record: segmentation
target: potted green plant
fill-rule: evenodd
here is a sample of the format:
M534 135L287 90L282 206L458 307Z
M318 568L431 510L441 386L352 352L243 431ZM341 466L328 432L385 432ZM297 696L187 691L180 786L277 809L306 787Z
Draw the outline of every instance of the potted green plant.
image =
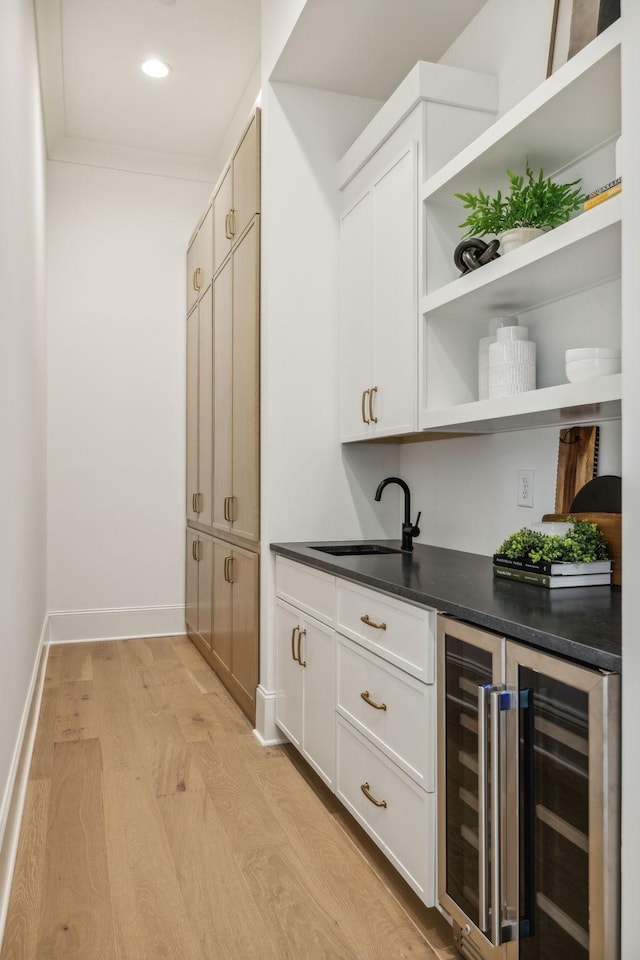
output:
M572 213L580 209L586 197L580 188L580 179L562 185L545 176L542 168L536 176L527 161L524 175L517 175L508 169L509 192L504 195L500 189L494 197L487 196L480 188L477 193L455 193L456 198L462 201L464 209L470 211L466 219L459 227L468 228L465 237L492 234L500 238L502 251L506 253L539 235L546 230L568 221Z

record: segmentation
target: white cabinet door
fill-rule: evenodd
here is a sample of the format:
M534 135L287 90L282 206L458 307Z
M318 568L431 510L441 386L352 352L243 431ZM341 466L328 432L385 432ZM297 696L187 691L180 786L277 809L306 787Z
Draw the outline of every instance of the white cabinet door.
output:
M417 430L417 382L418 360L417 335L418 327L417 306L417 150L415 144L410 144L405 151L374 185L373 278L373 334L372 413L377 422L372 421L372 429L376 436L409 432Z
M417 266L418 246L417 223L417 145L412 141L367 189L355 204L343 215L341 224L342 398L342 441L406 433L417 429L418 322L417 311Z
M303 687L302 670L296 659L297 647L297 636L296 631L301 625L301 619L298 612L278 602L276 608L277 689L276 714L276 722L288 738L298 749L302 750L302 693Z
M300 659L303 665L303 754L319 775L329 786L333 788L335 761L335 635L332 629L305 617L301 626L300 649Z
M368 192L342 217L341 228L342 389L342 440L353 440L366 438L370 434L368 404L372 373L373 348L372 339L373 279L373 196Z

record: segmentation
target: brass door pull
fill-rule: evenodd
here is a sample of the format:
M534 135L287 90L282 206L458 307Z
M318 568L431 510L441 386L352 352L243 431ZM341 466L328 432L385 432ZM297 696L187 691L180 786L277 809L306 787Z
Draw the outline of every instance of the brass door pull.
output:
M296 661L297 659L295 651L295 638L296 632L299 632L299 626L295 626L292 630L291 637L291 655L293 660Z
M197 496L194 492L192 495L192 511L197 514L196 500L196 496Z
M386 703L377 703L370 698L369 690L364 690L360 695L363 700L372 707L377 710L386 711L387 707Z
M362 419L365 424L369 424L370 422L366 415L366 398L369 394L369 389L362 391L361 406Z
M193 287L195 291L200 291L200 284L199 280L200 278L201 268L197 267L193 274Z
M233 558L232 556L226 556L224 560L224 578L227 583L231 584L234 582L231 574Z
M369 391L369 411L370 421L373 423L378 423L378 418L374 415L373 408L373 402L374 394L377 394L378 390L377 386L372 386Z
M229 522L233 522L232 509L232 505L235 498L233 496L229 496L224 498L224 519Z
M231 240L234 238L235 234L234 213L236 212L232 208L227 214L225 220L225 232L226 238Z
M306 660L301 660L301 641L303 636L306 636L306 630L298 630L297 658L296 658L301 667L306 667Z
M195 539L192 543L192 557L194 561L197 561L196 549L197 545L197 541Z
M385 622L379 623L375 622L370 619L367 613L360 618L363 623L376 629L385 630L388 628Z
M378 807L387 808L387 801L383 800L377 800L370 792L370 786L368 782L361 785L361 789L364 794L371 803Z

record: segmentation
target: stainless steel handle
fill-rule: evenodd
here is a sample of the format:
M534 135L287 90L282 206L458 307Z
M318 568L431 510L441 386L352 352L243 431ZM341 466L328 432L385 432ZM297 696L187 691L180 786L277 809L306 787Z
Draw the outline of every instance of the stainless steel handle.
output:
M370 694L368 690L364 690L360 695L363 700L369 705L375 709L382 711L386 711L387 707L386 703L378 703L374 701L370 698Z
M367 613L360 618L363 623L376 629L385 630L388 628L385 622L381 622L379 623L371 620Z
M378 418L374 415L373 408L373 402L374 394L377 394L378 390L377 386L372 386L369 391L369 413L370 419L372 423L378 423Z
M368 782L363 783L361 786L361 790L367 798L371 803L378 807L385 808L387 807L387 800L379 800L374 797L370 792L370 786Z
M296 658L298 662L302 667L306 667L306 660L302 660L301 653L301 641L303 636L306 636L306 628L298 631L297 656Z
M369 394L369 389L363 390L361 400L361 411L362 419L365 424L369 424L370 422L366 415L366 398Z
M489 877L489 862L487 845L489 833L488 818L488 754L487 715L489 686L478 686L478 846L478 869L479 927L483 933L487 933L489 926L489 904L488 899Z
M492 907L491 911L490 938L497 947L502 941L502 903L501 860L501 771L500 700L503 691L491 690L489 697L489 705L491 744L490 766L491 772L490 795L491 825L491 897Z
M299 632L299 626L295 626L292 630L291 637L291 655L293 660L296 661L297 659L295 649L295 640L296 632Z

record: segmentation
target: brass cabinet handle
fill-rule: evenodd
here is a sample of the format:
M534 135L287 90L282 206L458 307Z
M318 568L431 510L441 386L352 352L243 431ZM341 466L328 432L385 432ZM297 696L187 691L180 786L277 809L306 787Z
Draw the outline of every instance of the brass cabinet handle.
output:
M296 632L299 632L299 626L295 626L292 630L291 637L291 655L293 660L296 661L297 659L295 651L295 638Z
M229 520L228 511L228 507L229 497L225 497L224 500L224 519L228 521Z
M234 520L234 506L236 497L232 495L229 498L229 513L228 520L233 523Z
M197 560L196 551L197 542L195 539L192 543L192 557L195 562Z
M224 564L224 578L227 583L231 584L234 582L232 576L232 568L233 556L229 556L225 557Z
M306 667L306 660L301 660L301 641L303 636L306 636L306 629L298 630L297 656L296 658L301 667Z
M193 287L195 291L200 291L200 281L199 283L200 278L201 268L197 267L193 274Z
M386 703L377 703L370 698L369 690L364 690L360 695L363 700L372 707L377 710L386 711L387 707Z
M385 622L379 623L371 620L367 613L360 618L363 623L376 629L385 630L388 628Z
M370 420L366 416L366 411L365 407L366 399L370 392L367 388L366 390L362 391L361 406L362 419L365 424L369 424Z
M225 232L226 238L231 240L235 237L234 209L232 209L226 214L225 223Z
M371 803L378 807L387 808L387 800L377 800L370 792L370 786L368 782L365 783L361 785L361 789L364 794Z
M192 510L195 514L197 512L196 505L196 495L194 492L192 495Z
M232 509L235 498L234 496L225 497L224 504L224 519L229 522L233 522L233 511Z
M369 411L370 421L373 423L377 423L378 419L373 412L373 402L374 394L377 394L378 390L377 386L372 386L369 391Z

